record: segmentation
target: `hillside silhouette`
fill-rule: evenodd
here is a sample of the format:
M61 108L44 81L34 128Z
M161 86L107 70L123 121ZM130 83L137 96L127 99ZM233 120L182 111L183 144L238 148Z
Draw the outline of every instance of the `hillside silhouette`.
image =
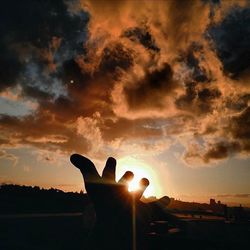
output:
M19 249L20 250L38 250L45 249L49 250L88 249L88 236L93 228L95 218L94 209L90 200L87 194L74 192L66 192L56 189L45 189L37 187L14 185L0 185L0 249L9 250ZM171 198L168 206L154 211L161 217L161 220L155 222L153 226L155 231L151 236L151 240L149 244L150 249L198 249L208 250L215 249L246 249L248 244L249 220L250 218L248 209L239 207L228 207L228 219L224 218L223 210L216 210L226 206L212 200L207 205L206 203L184 202ZM143 198L144 202L151 202L155 200L153 196L148 199ZM181 223L175 223L176 216L180 219ZM179 227L182 227L182 231L178 232ZM214 211L210 208L216 208Z
M2 184L0 187L0 214L32 213L65 213L84 212L85 208L92 205L87 193L79 192L65 192L59 189L52 188L48 189L41 188L37 186L31 186L12 184ZM248 219L250 216L250 208L244 208L240 206L229 207L219 201L217 202L211 198L209 203L185 202L174 198L170 198L170 203L166 206L161 208L163 211L167 211L173 214L183 214L192 216L197 215L215 215L230 219L237 217L236 219ZM142 197L142 200L147 203L158 200L154 197L147 198Z
M1 185L0 188L0 213L5 213L9 214L14 213L51 213L78 212L82 212L83 210L89 203L88 195L83 193L71 192L65 192L61 190L52 188L50 189L44 189L37 186L24 186L9 184L7 185Z

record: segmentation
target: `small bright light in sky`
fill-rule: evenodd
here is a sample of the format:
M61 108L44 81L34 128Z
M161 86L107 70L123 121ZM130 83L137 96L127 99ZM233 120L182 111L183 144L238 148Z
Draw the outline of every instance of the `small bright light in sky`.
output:
M140 188L139 183L142 178L146 178L148 179L150 183L148 187L146 189L143 195L146 197L155 196L160 196L161 188L155 171L153 171L153 168L145 163L144 162L132 157L126 157L119 160L118 159L117 170L116 179L119 180L126 171L130 171L134 173L134 178L129 182L128 186L128 190L130 191L134 191L139 189Z
M74 80L70 80L70 83L73 84L74 82Z

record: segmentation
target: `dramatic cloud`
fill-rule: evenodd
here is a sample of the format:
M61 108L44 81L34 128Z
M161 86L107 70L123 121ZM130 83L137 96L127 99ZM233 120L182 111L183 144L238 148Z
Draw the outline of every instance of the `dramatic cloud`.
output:
M5 3L2 9L0 32L0 99L34 104L27 114L12 115L5 110L1 110L0 122L1 132L0 141L3 149L24 145L32 145L40 149L58 150L63 153L78 152L92 155L97 158L101 158L106 154L124 155L131 152L127 145L133 145L134 151L155 155L167 150L174 144L180 144L184 146L183 158L187 164L209 164L237 155L250 157L250 93L249 84L250 52L249 47L250 39L249 22L250 6L244 1L151 1L113 1L109 3L105 1L47 1L29 0L24 3L16 0Z
M130 109L136 110L137 109L145 109L155 107L153 106L160 108L164 108L164 98L169 95L170 96L172 95L174 90L178 88L178 84L173 80L173 73L170 65L166 63L159 69L152 70L151 72L146 71L144 76L139 80L132 83L127 83L124 87L124 92L126 100Z
M249 62L250 50L248 45L249 43L250 29L249 31L250 15L250 8L244 8L236 7L231 9L225 18L219 23L213 26L208 30L214 42L217 54L223 64L223 68L226 73L230 74L231 77L239 77L241 73L249 69Z
M16 156L12 154L8 154L5 150L0 150L0 159L3 158L1 159L5 159L9 160L13 162L13 165L17 165L16 164L18 160Z

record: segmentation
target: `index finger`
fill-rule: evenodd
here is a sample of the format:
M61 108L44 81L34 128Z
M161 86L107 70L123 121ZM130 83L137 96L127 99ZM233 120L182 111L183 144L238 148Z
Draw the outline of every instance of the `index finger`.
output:
M104 168L103 172L102 177L109 181L114 182L115 182L115 178L116 164L116 160L114 158L110 157L109 157Z

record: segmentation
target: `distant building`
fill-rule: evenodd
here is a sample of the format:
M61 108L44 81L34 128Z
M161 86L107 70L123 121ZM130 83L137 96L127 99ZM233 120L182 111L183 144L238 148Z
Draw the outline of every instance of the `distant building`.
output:
M216 204L216 203L215 199L210 199L210 204L211 206L215 206Z
M217 204L215 199L210 199L209 207L212 212L216 214L224 215L224 216L226 219L228 215L227 214L227 205L221 203L221 201L218 201Z

